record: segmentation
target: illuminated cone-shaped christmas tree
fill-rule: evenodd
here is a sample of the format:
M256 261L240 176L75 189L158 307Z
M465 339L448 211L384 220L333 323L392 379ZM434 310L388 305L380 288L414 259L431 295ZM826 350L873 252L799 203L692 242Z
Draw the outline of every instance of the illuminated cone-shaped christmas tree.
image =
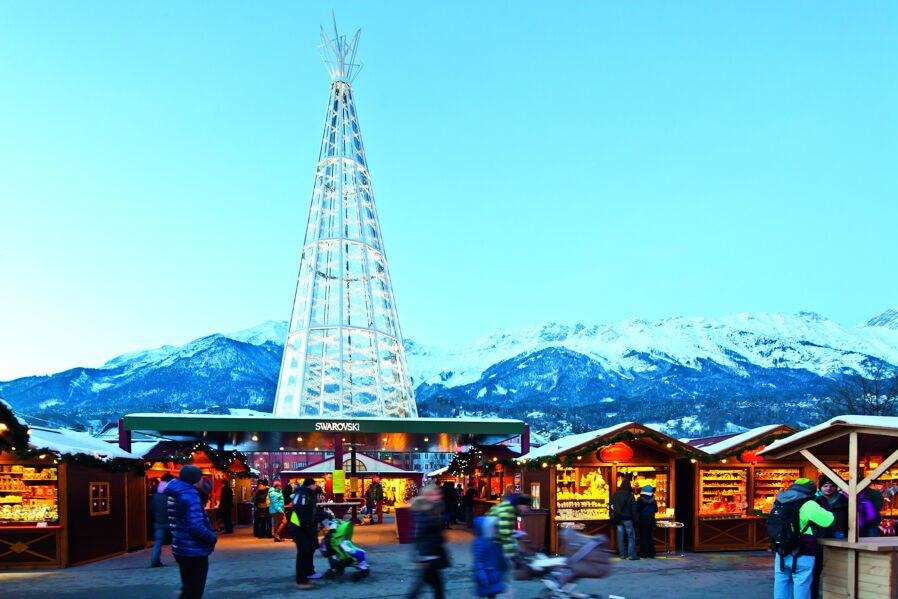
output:
M322 51L332 82L291 319L278 384L274 410L276 416L358 417L363 416L417 417L417 408L404 350L387 263L351 87L352 80L359 68L354 59L360 31L350 40L337 34L335 25L333 39L322 30Z

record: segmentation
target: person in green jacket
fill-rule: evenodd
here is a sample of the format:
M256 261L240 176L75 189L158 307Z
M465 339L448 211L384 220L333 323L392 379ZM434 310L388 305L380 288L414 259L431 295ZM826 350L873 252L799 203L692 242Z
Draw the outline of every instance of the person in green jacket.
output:
M815 560L817 531L831 526L834 521L834 515L815 501L816 485L811 479L800 478L788 489L777 494L776 501L781 504L800 503L798 515L799 527L802 532L800 545L797 555L788 555L782 558L776 556L774 560L775 567L774 576L774 599L809 599Z
M517 529L517 517L523 515L531 503L530 495L507 495L496 505L489 510L487 515L498 518L498 527L496 539L501 545L506 558L512 563L518 556L518 544L516 535Z
M275 480L269 491L269 511L273 520L272 527L274 542L282 542L284 539L280 536L286 524L285 513L285 505L281 481Z

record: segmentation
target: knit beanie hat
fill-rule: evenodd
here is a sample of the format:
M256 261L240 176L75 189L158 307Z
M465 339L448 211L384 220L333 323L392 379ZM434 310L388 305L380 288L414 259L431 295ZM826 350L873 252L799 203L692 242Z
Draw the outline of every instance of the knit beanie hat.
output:
M200 481L202 477L202 472L200 468L192 465L186 465L181 468L179 475L179 479L186 483L193 485Z
M643 495L652 496L654 488L650 485L645 485L642 489L641 494Z
M816 491L817 487L813 481L807 478L800 478L795 481L795 483L793 484L807 487L813 491Z
M309 487L315 484L315 480L312 478L307 478L303 481L302 486L307 487Z
M280 480L275 480L273 484L274 487L281 488L282 486L282 484Z
M834 483L829 477L825 475L821 475L818 479L818 488L822 488L823 485L828 483L830 484L834 484Z

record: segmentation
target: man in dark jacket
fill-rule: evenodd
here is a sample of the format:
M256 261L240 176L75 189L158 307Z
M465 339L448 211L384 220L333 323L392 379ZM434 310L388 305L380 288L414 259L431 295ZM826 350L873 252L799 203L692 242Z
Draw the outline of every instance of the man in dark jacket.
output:
M230 481L227 479L220 492L219 498L219 502L217 510L218 518L222 521L224 529L224 534L233 534L233 520L232 516L233 508L233 491L230 485Z
M308 477L297 490L293 498L293 510L290 521L293 525L293 539L297 549L296 564L296 587L301 590L310 590L315 587L311 580L319 577L314 573L314 554L318 546L316 514L316 508L318 493L318 488L314 479Z
M833 524L826 528L819 530L818 538L834 538L843 539L847 536L848 522L848 504L847 497L839 492L837 485L825 475L821 475L818 479L818 490L815 500L820 506L833 514L834 518ZM815 551L814 569L812 573L811 596L816 599L819 595L819 586L823 563L823 546L817 545Z
M201 469L188 465L181 468L178 479L170 481L164 491L168 498L168 515L172 538L172 552L179 567L182 586L181 599L198 599L202 597L208 572L209 561L208 556L213 552L217 539L207 516L200 498L200 488L203 482Z
M167 500L164 490L168 483L174 478L170 473L166 473L159 482L155 492L150 499L150 508L152 513L154 526L154 541L151 553L151 567L162 567L161 554L162 546L169 531Z
M620 559L626 559L628 555L631 560L639 559L636 554L635 545L635 529L634 525L635 515L635 501L631 491L632 487L629 478L624 478L611 499L611 522L617 526L618 549Z

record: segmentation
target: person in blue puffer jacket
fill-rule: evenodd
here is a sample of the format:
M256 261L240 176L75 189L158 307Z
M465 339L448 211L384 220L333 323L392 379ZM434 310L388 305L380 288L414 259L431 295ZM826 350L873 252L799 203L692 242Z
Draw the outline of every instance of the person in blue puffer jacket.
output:
M474 519L474 529L476 537L472 544L473 562L473 571L477 595L483 597L493 598L507 590L507 585L505 581L505 574L508 569L508 564L505 558L502 547L497 539L498 523L498 518L489 516Z
M182 586L181 599L200 599L203 594L208 572L209 560L208 556L213 552L217 539L204 508L199 491L203 481L201 469L188 465L181 468L178 479L170 481L164 491L168 498L168 515L172 538L172 552L179 567Z

